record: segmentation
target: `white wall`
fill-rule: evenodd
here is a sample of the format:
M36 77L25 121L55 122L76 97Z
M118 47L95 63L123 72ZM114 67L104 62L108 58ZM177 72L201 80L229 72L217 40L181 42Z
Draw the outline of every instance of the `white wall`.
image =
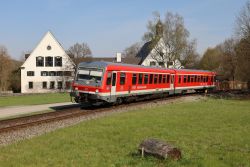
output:
M150 66L150 62L155 62L156 66L160 66L156 59L154 58L157 56L154 56L160 54L154 49L153 48L147 57L142 63L141 65L146 66ZM164 53L166 54L167 52L167 50L162 39L160 39L157 45L156 46L156 47L158 51L160 50ZM181 66L181 64L179 60L175 60L174 63L174 65L168 67L171 68L180 68ZM167 67L167 61L164 62L165 67Z
M41 76L41 71L72 71L72 75L74 70L74 65L73 63L63 49L50 32L48 32L43 38L24 63L21 68L21 92L24 93L38 93L51 92L58 91L58 89L49 89L50 84L49 82L51 81L55 81L55 88L57 88L57 81L70 80L74 79L72 78L74 77L51 76ZM56 56L61 56L62 58L62 67L55 67L54 64L54 57L58 57ZM36 57L37 57L40 56L44 57L44 67L37 67L36 64ZM46 57L49 56L53 57L53 67L46 67L45 64L45 57ZM34 71L35 75L33 76L27 76L27 71ZM43 82L46 81L47 83L47 87L48 89L43 89L42 86L42 82ZM29 82L33 82L33 89L29 89L28 84ZM49 45L51 46L51 50L48 50L47 47Z

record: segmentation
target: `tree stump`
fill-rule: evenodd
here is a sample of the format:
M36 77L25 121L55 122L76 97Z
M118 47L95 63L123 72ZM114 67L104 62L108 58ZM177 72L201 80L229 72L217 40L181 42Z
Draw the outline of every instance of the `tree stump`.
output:
M169 144L159 140L155 139L147 139L143 141L142 141L138 149L142 156L147 155L152 155L156 157L163 158L165 159L168 158L176 160L179 160L181 157L181 151L175 147Z

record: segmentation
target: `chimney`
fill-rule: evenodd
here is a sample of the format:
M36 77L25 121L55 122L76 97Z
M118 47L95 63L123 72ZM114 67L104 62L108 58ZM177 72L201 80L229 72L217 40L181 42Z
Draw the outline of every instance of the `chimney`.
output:
M31 55L29 54L25 54L25 60Z
M121 63L121 53L116 53L116 61L117 63Z

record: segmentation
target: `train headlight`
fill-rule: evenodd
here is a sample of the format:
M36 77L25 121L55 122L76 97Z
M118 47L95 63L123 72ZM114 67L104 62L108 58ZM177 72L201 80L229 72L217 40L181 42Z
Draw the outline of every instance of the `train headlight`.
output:
M98 93L99 93L99 90L97 88L95 92Z
M78 90L78 87L75 87L75 90Z

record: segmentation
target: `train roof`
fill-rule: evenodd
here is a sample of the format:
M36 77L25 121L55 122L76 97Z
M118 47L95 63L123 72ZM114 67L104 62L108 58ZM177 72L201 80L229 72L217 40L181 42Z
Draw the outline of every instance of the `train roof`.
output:
M78 67L98 67L103 68L109 66L117 66L128 67L141 68L150 69L165 70L175 70L173 69L164 68L158 67L153 67L138 65L131 64L119 63L108 62L102 61L97 61L93 62L85 62L79 63Z
M189 69L173 69L167 68L146 66L130 64L121 63L117 63L101 61L95 61L93 62L85 62L79 63L78 67L93 67L104 68L108 66L120 66L127 67L142 68L149 69L166 70L170 70L182 73L183 72L195 72L200 73L198 72L214 73L211 71L205 70Z

